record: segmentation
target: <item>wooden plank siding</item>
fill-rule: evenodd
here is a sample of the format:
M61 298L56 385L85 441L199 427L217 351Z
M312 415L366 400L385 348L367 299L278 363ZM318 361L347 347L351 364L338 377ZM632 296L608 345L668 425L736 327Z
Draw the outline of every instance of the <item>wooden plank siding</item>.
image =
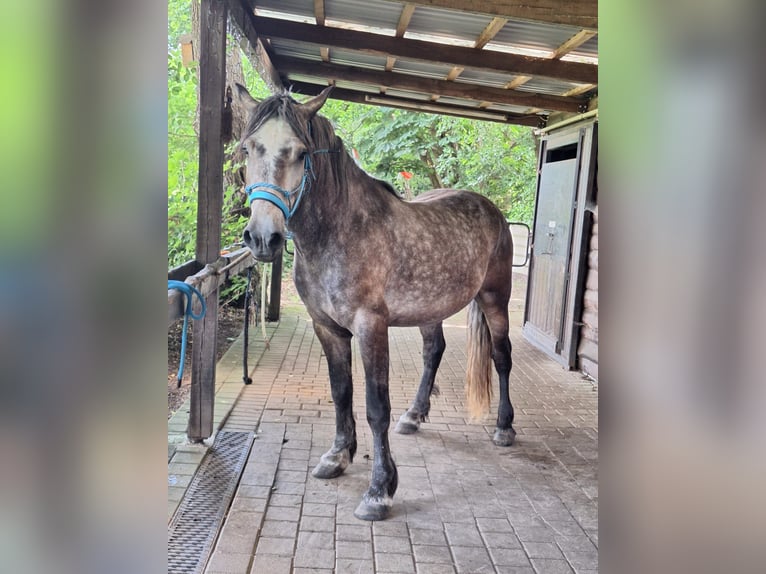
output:
M598 227L598 205L593 211L593 222L589 244L588 263L585 290L583 298L583 311L580 330L580 340L577 353L578 368L591 377L598 380Z

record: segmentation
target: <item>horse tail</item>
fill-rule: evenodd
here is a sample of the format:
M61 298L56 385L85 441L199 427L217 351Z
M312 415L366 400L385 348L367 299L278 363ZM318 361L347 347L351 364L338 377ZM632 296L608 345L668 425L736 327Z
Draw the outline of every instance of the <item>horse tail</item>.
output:
M491 336L484 314L476 301L474 299L470 304L468 310L468 350L465 388L468 410L471 418L477 419L489 412L492 395L492 383Z

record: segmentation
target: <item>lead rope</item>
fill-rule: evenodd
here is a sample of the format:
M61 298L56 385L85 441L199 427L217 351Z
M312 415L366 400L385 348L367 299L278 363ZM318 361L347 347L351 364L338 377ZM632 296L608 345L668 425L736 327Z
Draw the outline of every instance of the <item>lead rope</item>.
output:
M270 347L269 341L267 337L266 326L266 286L269 281L269 265L265 263L262 264L261 283L261 309L260 309L262 333L266 349L268 350Z
M186 306L184 315L179 368L177 375L177 388L180 388L182 381L184 369L187 340L187 326L189 317L196 320L203 318L206 312L206 308L205 301L201 293L193 286L184 282L173 280L168 280L168 290L173 289L180 291L186 298ZM201 311L198 315L193 312L193 296L197 297L201 306Z

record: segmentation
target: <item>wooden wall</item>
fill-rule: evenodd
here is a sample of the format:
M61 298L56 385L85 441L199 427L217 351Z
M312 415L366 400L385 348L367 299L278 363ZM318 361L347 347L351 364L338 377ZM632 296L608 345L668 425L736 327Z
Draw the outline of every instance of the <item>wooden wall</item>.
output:
M582 324L578 349L578 366L580 370L598 380L598 228L598 206L595 205L593 211L593 221L587 261L588 268L583 302Z

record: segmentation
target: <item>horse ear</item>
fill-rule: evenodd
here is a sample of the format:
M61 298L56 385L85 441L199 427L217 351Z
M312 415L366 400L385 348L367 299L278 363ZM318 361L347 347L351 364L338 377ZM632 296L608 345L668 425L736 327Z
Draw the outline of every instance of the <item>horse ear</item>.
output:
M244 106L250 110L256 106L261 101L252 97L246 87L238 83L235 83L236 91L238 99Z
M325 103L328 97L334 86L331 85L326 88L318 95L304 103L302 107L308 114L309 118L313 117Z

